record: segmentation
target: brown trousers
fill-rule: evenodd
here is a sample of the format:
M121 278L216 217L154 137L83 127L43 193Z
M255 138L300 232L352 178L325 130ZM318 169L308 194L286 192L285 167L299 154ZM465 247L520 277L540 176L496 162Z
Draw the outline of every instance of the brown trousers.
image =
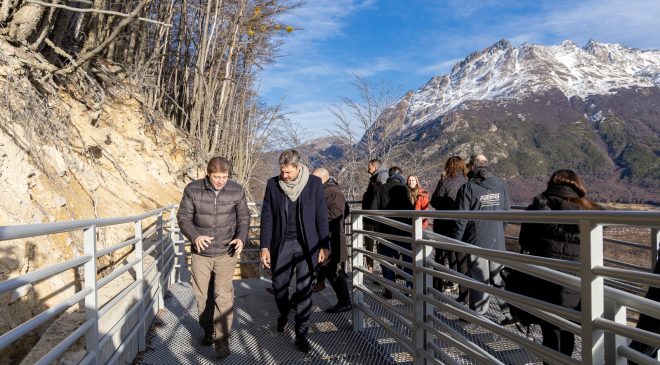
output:
M236 256L232 257L225 254L214 257L201 256L193 253L191 266L193 291L196 299L200 325L206 331L215 330L215 340L228 339L230 334L233 317L234 290L232 282L236 264Z

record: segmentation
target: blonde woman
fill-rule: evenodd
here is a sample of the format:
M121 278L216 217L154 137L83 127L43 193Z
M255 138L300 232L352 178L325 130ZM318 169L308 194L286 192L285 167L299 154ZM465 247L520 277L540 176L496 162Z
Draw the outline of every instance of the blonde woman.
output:
M428 210L429 204L430 202L429 197L429 193L420 186L418 178L414 175L410 175L407 179L407 185L410 191L410 199L416 210ZM424 230L428 228L429 223L428 219L424 218L423 221L423 228Z

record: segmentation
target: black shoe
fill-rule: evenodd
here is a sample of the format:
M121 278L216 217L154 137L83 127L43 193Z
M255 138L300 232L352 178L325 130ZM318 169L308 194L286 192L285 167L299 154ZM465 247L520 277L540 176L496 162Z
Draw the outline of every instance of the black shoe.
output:
M216 358L221 359L223 359L229 356L230 354L229 344L227 340L219 340L215 341L215 352Z
M326 313L338 313L350 311L352 309L352 305L350 303L346 305L337 304L334 306L330 307L325 310Z
M392 299L393 297L393 295L390 290L386 289L385 288L382 294L385 299Z
M298 350L304 353L308 353L310 351L311 347L311 346L305 335L296 335L295 345Z
M276 331L279 332L284 332L285 329L288 321L288 317L280 315L277 320Z
M202 340L202 345L205 346L209 346L213 345L214 341L214 330L212 329L210 330L205 330L204 336Z
M499 321L499 325L501 326L505 326L517 323L517 321L509 315L502 319L503 320Z

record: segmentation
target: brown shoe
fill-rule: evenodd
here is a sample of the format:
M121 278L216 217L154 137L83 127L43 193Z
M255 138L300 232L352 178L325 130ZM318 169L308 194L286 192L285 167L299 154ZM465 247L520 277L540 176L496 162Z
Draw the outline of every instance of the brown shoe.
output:
M317 282L311 289L314 293L322 291L324 288L325 290L325 282Z

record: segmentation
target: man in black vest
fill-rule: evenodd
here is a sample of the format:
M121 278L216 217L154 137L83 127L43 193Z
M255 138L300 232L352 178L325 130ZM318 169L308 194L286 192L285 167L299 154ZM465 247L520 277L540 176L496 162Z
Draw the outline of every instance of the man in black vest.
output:
M327 209L321 179L310 174L308 168L302 163L300 154L295 150L286 150L279 157L280 174L268 180L262 207L260 234L261 261L265 267L272 268L273 275L272 279L275 298L279 313L276 328L278 332L283 332L286 326L291 303L288 293L288 288L295 268L296 276L296 315L295 319L296 347L303 352L309 352L310 345L307 339L308 325L312 307L311 292L312 275L318 263L322 263L328 258L330 246Z

